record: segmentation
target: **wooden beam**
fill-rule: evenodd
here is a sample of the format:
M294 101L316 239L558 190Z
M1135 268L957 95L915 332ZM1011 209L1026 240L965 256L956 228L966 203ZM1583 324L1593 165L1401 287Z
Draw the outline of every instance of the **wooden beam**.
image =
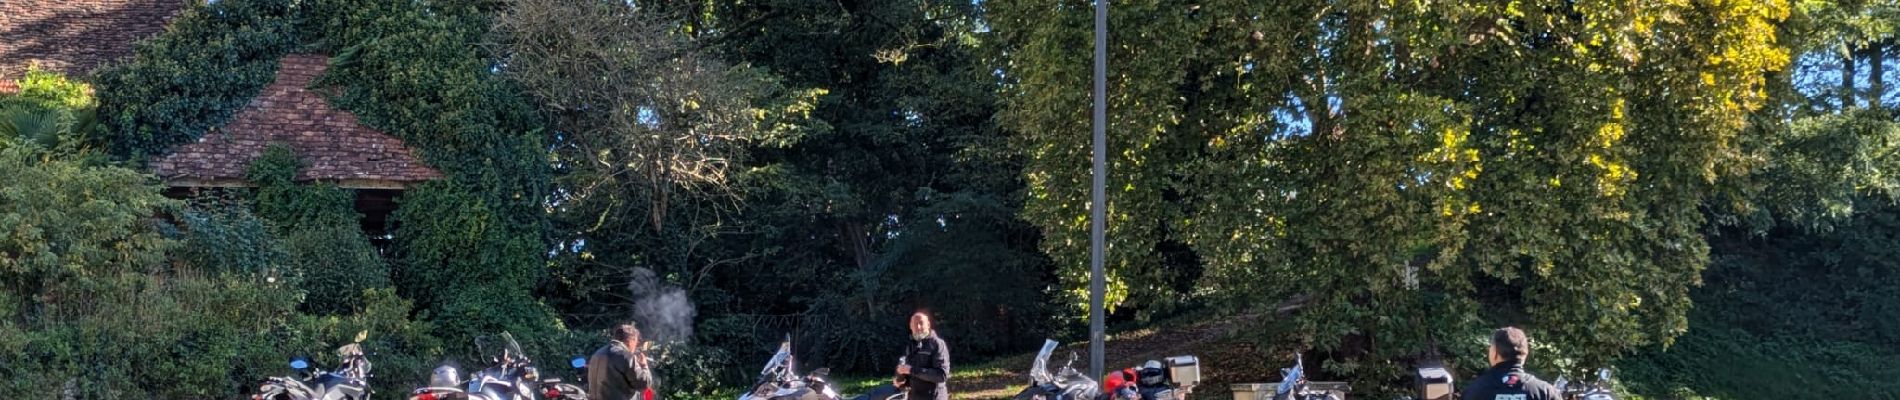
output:
M327 182L344 189L404 190L410 186L422 182L406 182L386 180L358 179L344 179L342 180L316 180L312 182ZM242 179L228 179L172 178L165 181L167 186L174 187L201 188L229 188L253 187L257 185Z

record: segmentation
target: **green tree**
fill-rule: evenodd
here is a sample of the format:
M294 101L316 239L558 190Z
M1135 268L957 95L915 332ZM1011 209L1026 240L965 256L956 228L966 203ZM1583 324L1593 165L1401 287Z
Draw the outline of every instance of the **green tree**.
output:
M924 307L937 313L941 331L969 358L1014 351L1050 332L1044 291L1048 286L1048 260L1036 252L1037 232L1015 216L1022 187L1018 159L1008 152L1005 132L995 127L997 78L982 39L982 15L974 3L949 1L849 1L777 0L753 2L665 1L644 4L684 18L675 29L705 41L730 61L747 63L781 77L785 88L822 91L810 112L811 124L791 140L763 143L752 150L746 172L735 177L746 196L719 248L744 250L733 267L718 268L704 285L720 289L702 296L702 306L722 313L707 325L765 326L739 336L775 340L791 327L773 322L779 316L794 316L804 335L798 338L801 360L834 368L881 371L890 366L886 355L901 344L905 314ZM748 346L736 338L732 345L737 354L757 354L770 343Z
M1639 345L1668 342L1687 328L1688 292L1709 260L1700 207L1718 183L1746 173L1744 118L1765 102L1766 74L1789 63L1774 34L1789 7L1769 2L1678 3L1521 1L1496 4L1440 4L1334 1L1288 3L1139 1L1115 3L1111 18L1109 214L1111 305L1152 290L1159 250L1168 241L1186 242L1208 269L1203 291L1243 304L1278 304L1292 298L1303 307L1295 322L1308 345L1337 354L1327 369L1377 382L1398 376L1404 361L1441 347L1472 368L1482 365L1477 335L1492 325L1524 324L1543 342L1564 350L1544 360L1571 358L1597 365ZM1043 243L1075 291L1086 276L1088 149L1089 3L993 1L985 3L1002 52L1007 55L1005 125L1017 133L1031 193L1023 214L1049 236Z
M642 294L629 292L629 281L641 270L656 271L675 283L689 282L706 273L695 264L725 264L723 250L702 245L728 230L729 218L741 194L733 175L743 173L752 147L789 140L799 129L815 91L789 93L777 87L771 76L743 65L727 66L691 37L671 32L667 15L621 2L593 0L516 0L496 20L497 41L505 48L505 73L535 98L556 123L550 137L557 173L552 201L559 241L570 249L563 261L562 279L570 284L568 312L591 325L607 325L629 315ZM670 329L650 329L658 341L685 340Z
M1897 308L1893 291L1895 226L1896 146L1900 141L1885 65L1890 58L1897 6L1892 2L1815 2L1799 2L1778 32L1796 59L1793 69L1768 75L1770 103L1750 118L1751 141L1743 142L1757 160L1745 179L1736 180L1709 209L1715 223L1707 229L1713 262L1703 276L1707 284L1690 292L1697 307L1690 312L1691 328L1672 347L1652 347L1621 363L1632 389L1642 394L1680 398L1687 393L1729 398L1768 396L1876 397L1895 390L1870 383L1894 381L1883 360L1891 358L1899 327L1884 323Z

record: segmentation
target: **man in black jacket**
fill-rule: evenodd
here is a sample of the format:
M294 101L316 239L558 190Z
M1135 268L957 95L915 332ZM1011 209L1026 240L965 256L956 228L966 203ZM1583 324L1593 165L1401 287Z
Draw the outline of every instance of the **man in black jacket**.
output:
M1529 354L1528 338L1522 330L1514 327L1506 327L1494 331L1489 348L1489 361L1493 366L1470 385L1462 396L1462 400L1561 400L1562 396L1553 386L1524 371L1523 366Z
M945 343L932 329L931 318L921 310L912 315L909 322L912 342L907 348L902 362L897 368L895 382L898 387L907 391L909 400L950 400L947 382L951 370L949 349Z
M630 323L618 326L611 333L613 339L610 344L601 348L591 356L586 366L589 400L623 400L638 399L650 387L652 380L652 373L645 354L640 351L640 332Z

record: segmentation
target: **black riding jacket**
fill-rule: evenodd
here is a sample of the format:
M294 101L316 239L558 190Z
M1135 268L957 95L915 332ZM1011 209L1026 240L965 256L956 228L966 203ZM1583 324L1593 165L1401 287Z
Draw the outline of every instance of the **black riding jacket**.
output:
M1520 363L1506 362L1497 365L1488 370L1469 385L1461 398L1463 400L1562 400L1562 396L1555 387L1539 379L1524 371Z
M922 340L913 340L906 350L905 355L906 363L912 367L907 381L909 400L949 400L949 392L947 382L951 369L949 349L945 342L933 332Z

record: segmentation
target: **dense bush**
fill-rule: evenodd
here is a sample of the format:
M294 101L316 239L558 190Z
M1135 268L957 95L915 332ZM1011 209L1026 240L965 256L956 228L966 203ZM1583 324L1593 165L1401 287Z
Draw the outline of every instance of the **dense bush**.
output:
M153 212L176 208L179 203L162 197L147 176L128 169L109 167L95 167L22 148L0 149L0 187L0 288L31 307L19 313L26 322L52 317L42 315L68 303L85 303L84 293L122 274L153 272L163 266L164 252L176 244L156 231L150 217Z
M286 284L294 284L296 272L293 268L293 261L282 243L259 217L250 211L249 205L235 198L233 193L220 193L195 198L175 217L176 226L166 230L182 242L176 254L181 266L210 273L232 273L258 276L268 279L287 279Z
M443 342L433 334L432 325L410 319L413 302L397 297L392 289L369 289L358 293L356 304L362 304L356 313L299 316L293 325L298 336L306 341L295 347L286 346L285 360L292 355L308 355L317 366L330 368L339 362L335 349L353 341L359 333L364 335L363 349L372 365L372 372L376 378L370 382L377 397L396 397L426 383L429 372L443 360ZM289 373L287 367L280 373Z
M1685 389L1700 395L1724 398L1875 398L1900 391L1900 370L1891 369L1891 361L1900 355L1900 327L1893 322L1900 303L1900 245L1900 209L1882 200L1856 199L1859 212L1833 223L1829 232L1807 231L1792 223L1757 237L1733 230L1715 240L1715 257L1702 286L1693 293L1697 305L1691 330L1672 347L1650 349L1623 363L1628 381L1638 393L1667 398Z
M442 337L452 356L472 360L474 337L507 330L526 341L538 342L565 335L556 314L532 295L547 269L546 198L549 190L546 148L540 144L540 117L506 80L493 73L494 61L481 47L493 1L424 1L324 0L311 2L305 17L305 42L335 55L328 73L318 83L341 89L331 101L358 116L363 123L403 139L424 161L444 173L445 179L409 188L392 218L396 230L390 252L393 280L402 296L412 299Z
M302 306L303 311L320 314L352 313L364 306L362 294L364 290L390 287L388 267L359 225L361 215L355 211L353 193L321 182L301 183L293 181L304 164L287 145L272 145L248 168L247 179L257 185L254 205L259 216L269 221L275 236L279 237L293 267L296 281L307 296Z
M91 85L54 73L33 68L28 70L16 83L20 92L10 95L0 96L0 146L28 145L63 153L91 153L96 144L97 116L97 102L94 97Z
M257 340L260 333L271 332L290 316L296 301L295 289L261 283L242 274L226 274L185 264L184 259L168 259L166 252L178 243L160 232L152 217L156 212L177 209L177 202L163 198L145 175L115 167L101 167L17 149L0 150L0 203L0 223L6 227L0 245L0 322L0 388L3 393L45 393L53 391L82 398L160 397L165 398L231 397L237 393L243 381L260 377L254 367L277 354L276 340Z

